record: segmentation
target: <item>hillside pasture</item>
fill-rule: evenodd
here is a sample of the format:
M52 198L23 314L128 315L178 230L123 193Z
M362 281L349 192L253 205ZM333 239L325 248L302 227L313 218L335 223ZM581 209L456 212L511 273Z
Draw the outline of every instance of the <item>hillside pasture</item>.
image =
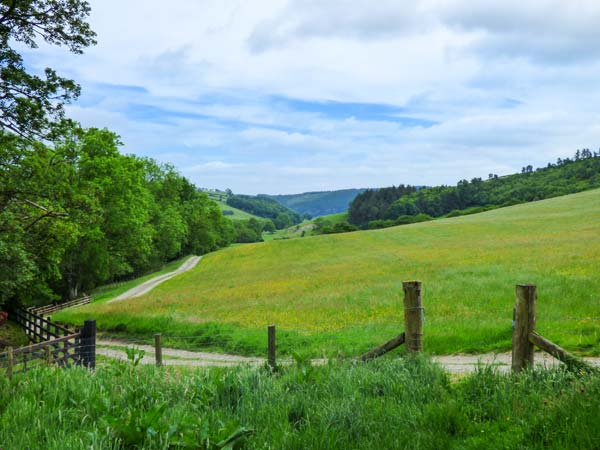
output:
M204 345L227 351L252 354L264 354L267 323L278 325L278 343L282 352L297 350L312 354L354 355L397 335L403 329L402 280L417 279L423 281L425 314L425 350L435 354L467 352L509 351L511 344L511 325L516 283L532 283L538 286L538 331L560 345L579 354L599 355L600 348L600 189L577 194L495 210L479 214L385 229L245 245L208 254L195 269L170 280L143 297L112 304L100 302L60 314L56 318L78 323L89 317L95 317L102 332L149 339L154 332L185 336L197 336L197 340L171 341L169 345L196 346Z
M236 208L229 205L225 202L218 200L214 200L218 205L221 211L232 211L234 214L228 214L224 216L228 218L234 220L247 220L251 218L254 218L258 220L264 220L264 219Z

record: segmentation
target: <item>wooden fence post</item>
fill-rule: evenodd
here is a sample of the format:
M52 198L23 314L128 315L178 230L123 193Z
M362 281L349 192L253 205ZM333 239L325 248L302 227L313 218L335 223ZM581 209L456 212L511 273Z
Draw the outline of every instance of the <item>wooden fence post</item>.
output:
M268 364L272 369L276 369L276 329L275 325L269 325L268 328Z
M7 356L8 364L6 373L8 378L12 380L13 372L14 359L13 348L8 346L7 351Z
M161 334L157 332L154 336L155 350L155 356L156 366L158 367L162 366L162 351L161 338Z
M46 362L47 366L51 366L52 364L52 345L51 347L50 345L45 348L46 356Z
M51 329L50 331L51 325L51 316L48 316L47 319L48 321L46 331L46 339L47 341L51 340Z
M84 322L84 325L81 331L81 344L83 347L81 354L81 364L85 367L92 369L95 369L96 355L96 321L92 319L89 319Z
M422 322L424 309L422 305L421 290L421 282L417 281L409 281L403 282L404 298L404 311L405 333L406 346L408 352L422 352Z
M535 314L535 306L537 294L535 285L520 284L516 286L516 301L514 313L514 323L512 339L512 371L519 372L528 366L533 366L534 360L534 346L529 339L530 333L534 331L536 319Z

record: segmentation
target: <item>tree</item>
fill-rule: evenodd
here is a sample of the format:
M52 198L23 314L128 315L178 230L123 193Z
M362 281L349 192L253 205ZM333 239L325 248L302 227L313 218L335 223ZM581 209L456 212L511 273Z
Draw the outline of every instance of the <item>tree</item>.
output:
M238 243L242 243L261 242L263 241L261 229L262 226L260 222L254 218L251 218L247 220L237 220L233 221L234 231L234 241Z
M263 232L272 233L276 231L276 229L275 225L272 220L268 219L263 222L262 230Z
M284 229L293 224L292 220L288 214L282 212L277 215L273 221L277 229Z
M23 63L22 57L14 47L15 44L37 49L39 40L58 46L65 46L73 53L80 54L88 46L95 44L95 34L85 20L90 12L90 6L86 1L78 0L0 0L0 130L9 130L21 136L28 137L52 138L56 127L64 117L63 106L79 96L80 88L74 81L61 77L52 68L46 68L43 76L28 73Z
M68 215L63 199L71 197L71 187L67 181L72 173L73 167L68 157L56 153L44 145L26 140L15 135L0 132L0 301L7 301L17 295L27 301L34 300L46 302L55 298L48 284L60 278L59 265L65 249L73 243L76 238L76 229L68 220Z

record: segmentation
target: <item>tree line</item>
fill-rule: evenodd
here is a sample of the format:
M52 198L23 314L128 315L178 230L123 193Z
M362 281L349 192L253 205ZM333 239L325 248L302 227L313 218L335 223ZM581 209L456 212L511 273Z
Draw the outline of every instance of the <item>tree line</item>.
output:
M549 163L546 167L534 169L531 165L522 168L521 173L500 177L494 174L489 174L488 179L474 178L470 181L462 179L456 186L442 186L422 188L401 185L397 187L378 189L370 189L357 196L349 207L349 222L362 228L377 228L421 221L443 216L449 217L484 211L489 209L564 195L600 186L600 152L592 152L588 148L576 152L573 158L558 159L555 164Z
M143 273L168 261L187 254L201 254L229 245L236 235L231 221L223 217L218 206L168 164L160 164L153 160L119 153L119 138L109 130L75 128L66 129L62 138L51 145L22 138L13 133L0 133L0 301L19 299L27 303L45 303L60 297L76 297L100 284Z

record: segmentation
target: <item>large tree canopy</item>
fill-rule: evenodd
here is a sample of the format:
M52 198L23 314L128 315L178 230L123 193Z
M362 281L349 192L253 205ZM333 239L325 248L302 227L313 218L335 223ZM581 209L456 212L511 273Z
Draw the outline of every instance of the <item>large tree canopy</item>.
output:
M40 40L53 45L66 46L72 53L82 53L85 47L95 44L95 35L86 20L90 12L89 3L79 0L0 0L0 128L27 137L51 138L56 124L64 118L63 105L78 97L81 89L74 81L61 77L52 68L46 68L43 75L29 73L25 68L22 57L14 47L19 44L36 49Z
M13 134L0 133L0 302L18 300L27 303L45 303L58 297L75 297L99 284L142 273L174 258L187 254L202 254L230 244L234 232L231 222L223 217L218 206L169 165L162 165L150 159L119 153L119 137L107 130L74 128L50 145L21 138Z

